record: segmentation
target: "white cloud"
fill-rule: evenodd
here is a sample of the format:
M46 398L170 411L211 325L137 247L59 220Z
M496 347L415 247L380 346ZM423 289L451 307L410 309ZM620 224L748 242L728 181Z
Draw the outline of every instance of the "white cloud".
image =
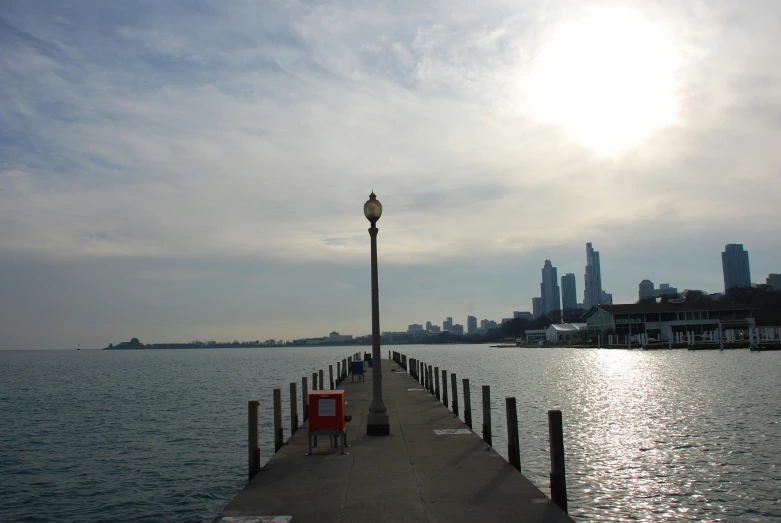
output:
M539 118L528 84L554 31L602 2L530 2L344 4L340 3L214 4L207 11L156 4L138 13L107 5L85 14L63 3L45 18L34 10L0 11L7 29L0 61L0 228L4 232L0 257L68 260L218 256L228 260L243 258L351 263L364 261L368 240L361 206L372 188L385 206L379 241L384 264L427 265L495 256L519 256L591 240L621 251L639 243L675 241L708 234L723 244L738 237L770 238L778 235L775 196L781 187L779 53L773 41L781 9L773 3L675 2L621 4L674 35L676 61L653 70L674 67L676 124L662 121L638 143L606 158L573 139L571 130Z

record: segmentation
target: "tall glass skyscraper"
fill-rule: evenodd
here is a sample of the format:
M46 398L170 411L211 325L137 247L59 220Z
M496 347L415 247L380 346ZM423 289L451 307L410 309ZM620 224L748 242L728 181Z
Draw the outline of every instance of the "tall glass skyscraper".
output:
M561 307L561 302L560 289L558 283L557 268L552 266L550 260L546 260L542 272L541 294L542 306L542 314L548 314L554 311L560 311Z
M725 291L735 288L751 287L751 282L748 252L744 250L742 244L729 244L725 246L725 251L721 253L722 258L723 272Z
M588 309L595 305L602 303L602 296L601 273L599 252L593 250L591 242L586 244L587 263L585 269L584 307Z
M577 291L575 277L574 273L568 273L561 277L561 290L562 306L564 310L577 310Z

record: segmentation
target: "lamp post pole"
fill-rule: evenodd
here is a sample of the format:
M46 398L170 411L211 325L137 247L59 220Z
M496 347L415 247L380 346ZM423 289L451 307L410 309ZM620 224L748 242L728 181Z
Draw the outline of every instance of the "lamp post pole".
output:
M377 241L378 230L375 224L382 214L382 206L376 199L376 195L372 192L364 207L364 213L371 223L369 230L371 241L372 327L372 355L373 365L372 369L373 387L372 399L367 420L367 435L374 436L389 435L389 419L382 395L382 371L380 343L379 307L378 286Z

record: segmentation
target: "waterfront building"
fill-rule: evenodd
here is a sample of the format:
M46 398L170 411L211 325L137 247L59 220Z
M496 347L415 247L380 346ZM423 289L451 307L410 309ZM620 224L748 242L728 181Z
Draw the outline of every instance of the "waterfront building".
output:
M646 302L635 304L600 304L592 307L582 316L587 324L588 336L594 338L600 334L604 343L608 335L613 335L623 341L627 335L635 336L641 333L657 340L668 340L677 333L694 332L695 336L714 331L721 325L722 329L746 329L755 325L755 320L752 316L752 310L746 306L724 301L695 301L697 302L666 303Z
M725 246L725 251L721 253L722 261L725 293L731 289L751 287L751 282L749 260L749 256L747 251L745 251L742 244L729 244Z
M526 311L514 311L513 314L513 318L516 319L524 319L529 321L533 321L535 319L533 313Z
M423 326L419 324L412 324L408 326L408 328L407 333L412 334L424 330Z
M584 279L585 286L584 289L584 305L587 310L593 306L601 303L602 293L600 258L599 252L594 250L591 243L586 243L586 263Z
M425 325L425 330L430 332L431 330L432 332L432 326L433 326L431 321L427 321Z
M457 335L463 335L464 333L464 329L463 325L459 324L454 324L452 327L452 332Z
M587 323L567 323L565 324L551 324L546 331L546 341L555 342L577 340L585 338L587 333Z
M646 279L639 283L639 300L645 300L656 297L654 286L653 282Z
M561 311L561 300L557 274L557 268L553 266L550 260L546 260L542 269L542 280L541 284L542 314L549 314L555 311Z
M525 333L527 343L533 343L535 342L546 341L547 329L527 329Z
M467 330L468 334L476 334L477 332L477 318L474 316L469 315L467 319Z
M542 299L539 297L534 297L533 299L532 297L533 313L533 319L538 319L542 314Z
M443 331L451 331L453 326L453 324L452 317L446 317L445 321L443 323Z
M766 280L766 284L770 286L774 290L781 290L781 274L770 273Z
M327 343L338 343L353 342L353 335L340 335L338 332L334 331L329 334L328 340L327 338Z
M575 275L572 273L568 273L561 277L561 296L562 308L565 310L577 310L577 291Z

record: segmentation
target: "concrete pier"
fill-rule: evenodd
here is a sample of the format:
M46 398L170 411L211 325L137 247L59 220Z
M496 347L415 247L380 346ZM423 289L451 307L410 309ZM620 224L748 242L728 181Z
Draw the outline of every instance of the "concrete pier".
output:
M343 381L338 388L346 390L347 412L353 419L347 425L349 449L347 455L340 455L338 448L331 448L328 439L321 437L311 456L306 456L308 422L302 426L233 500L213 522L232 523L255 521L265 517L293 523L356 522L464 523L477 521L504 522L569 522L573 520L448 409L395 362L386 359L382 363L384 396L390 420L390 436L366 436L366 419L371 401L372 377L368 372L364 382ZM435 430L461 429L460 434L438 434Z

